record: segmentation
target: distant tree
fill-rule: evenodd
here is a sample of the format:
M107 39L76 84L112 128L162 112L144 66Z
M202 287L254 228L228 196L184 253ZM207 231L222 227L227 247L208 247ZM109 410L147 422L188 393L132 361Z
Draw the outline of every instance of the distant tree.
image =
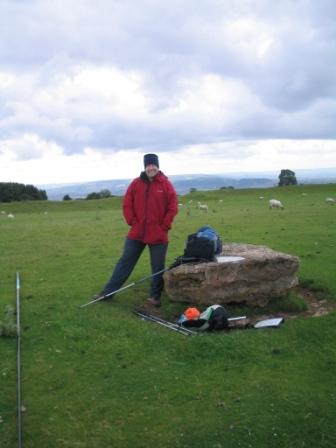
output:
M287 169L282 169L279 175L279 181L278 186L284 186L293 185L297 185L297 181L296 177L295 172L292 171Z
M94 192L90 193L86 196L87 201L88 200L97 199L101 199L101 197L100 193Z
M221 188L220 186L220 190L223 190L228 188L226 186L222 186Z
M191 193L193 193L197 191L197 188L193 187L191 187L189 191Z
M0 183L0 202L24 201L25 200L48 200L47 195L45 190L40 190L32 185L27 185L18 183L8 182Z
M65 196L64 194L63 201L68 201L73 199L67 194Z
M99 195L103 198L108 198L112 196L111 191L108 189L102 189L99 194L101 194Z

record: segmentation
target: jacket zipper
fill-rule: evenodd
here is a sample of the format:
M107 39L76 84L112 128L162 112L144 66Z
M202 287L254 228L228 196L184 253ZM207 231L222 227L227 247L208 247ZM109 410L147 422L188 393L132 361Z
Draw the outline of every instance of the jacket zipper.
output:
M145 194L145 214L144 229L142 237L142 239L143 241L146 233L147 219L148 197L148 196L150 188L151 183L149 181L149 183L146 189Z

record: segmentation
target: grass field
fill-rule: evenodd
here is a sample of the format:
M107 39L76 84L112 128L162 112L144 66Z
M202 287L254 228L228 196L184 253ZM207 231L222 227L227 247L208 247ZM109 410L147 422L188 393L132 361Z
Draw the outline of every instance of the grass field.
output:
M127 229L121 214L121 197L95 201L37 202L0 204L0 210L16 215L14 220L0 214L0 320L7 304L15 305L15 273L19 270L21 278L22 367L23 419L24 446L28 448L43 447L188 447L216 448L227 447L336 447L336 398L335 379L336 357L336 314L315 318L289 320L278 330L246 330L187 337L139 319L131 312L147 298L148 283L143 283L118 295L113 304L102 303L80 309L104 284L120 254ZM170 234L168 264L182 254L186 236L206 224L215 226L224 241L262 244L300 257L300 282L323 292L323 297L335 302L336 294L335 258L336 236L336 206L326 204L325 197L336 196L336 184L263 190L227 190L193 193L178 200L183 203ZM1 337L0 342L0 448L16 447L16 388L15 383L16 339ZM137 280L149 274L149 260L146 252L128 281ZM185 307L170 304L164 295L163 316L170 318ZM187 203L191 199L208 203L209 213L205 214ZM267 202L272 197L284 202L285 210L269 210Z

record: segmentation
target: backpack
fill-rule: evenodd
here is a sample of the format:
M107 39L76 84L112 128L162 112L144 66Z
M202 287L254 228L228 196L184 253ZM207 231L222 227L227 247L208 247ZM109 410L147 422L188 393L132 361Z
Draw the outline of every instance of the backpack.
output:
M212 261L215 259L215 255L221 253L222 249L222 242L217 232L211 226L205 226L200 228L197 232L190 235L187 238L186 246L184 252L183 257L187 258L193 258L200 259L206 261Z
M198 319L180 319L179 322L181 326L199 331L208 331L228 329L229 323L226 311L224 307L220 305L211 305L202 313L200 315Z
M208 320L209 326L208 331L216 330L220 330L228 328L229 323L226 311L223 306L217 305L212 305L211 307L207 308L206 312L210 313Z

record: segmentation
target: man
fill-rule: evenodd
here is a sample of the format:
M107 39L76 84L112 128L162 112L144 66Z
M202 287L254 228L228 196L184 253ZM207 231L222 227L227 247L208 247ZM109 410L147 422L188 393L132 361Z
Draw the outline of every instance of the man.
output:
M152 275L164 269L168 242L168 233L178 209L177 204L177 197L174 187L168 179L159 169L159 162L157 154L145 154L144 159L144 170L138 178L132 181L127 190L123 203L123 212L125 220L130 227L121 257L117 263L111 277L100 294L96 295L95 298L101 297L119 289L127 279L133 270L146 245L149 247ZM160 298L164 286L163 281L163 273L152 276L148 302L158 308L161 304Z

